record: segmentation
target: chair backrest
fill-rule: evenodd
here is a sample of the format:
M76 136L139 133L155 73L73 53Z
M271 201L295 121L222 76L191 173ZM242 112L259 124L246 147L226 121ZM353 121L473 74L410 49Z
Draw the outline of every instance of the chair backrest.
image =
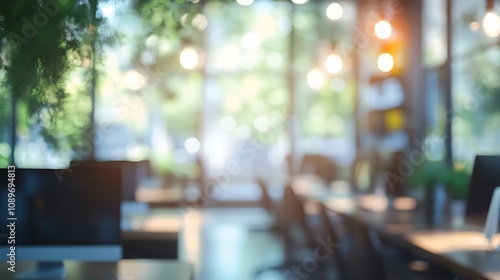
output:
M267 210L269 214L274 215L276 215L273 201L270 196L268 191L268 187L266 183L261 177L257 178L257 182L261 191L261 197L260 201L263 207Z
M287 184L284 189L283 197L279 207L277 215L279 219L285 222L290 223L298 223L303 224L306 220L306 215L302 201L297 197L290 184Z
M499 170L500 162L500 156L481 156L477 155L475 159L468 192L466 212L466 218L467 222L480 226L484 226L484 225L495 187L500 186L500 174Z
M326 184L329 184L337 178L338 169L337 165L333 161L333 160L328 157L324 155L318 154L307 154L303 156L300 166L299 173L312 173L318 176L323 179Z
M342 245L341 240L331 218L328 213L329 210L322 203L320 212L321 222L323 229L322 235L330 240L334 243L338 245L338 247L334 249L333 255L338 268L341 269L344 265L344 258L341 253Z
M386 273L384 265L383 258L375 248L370 237L369 228L359 223L352 221L346 223L347 227L346 239L342 240L341 246L346 246L347 248L344 253L340 269L341 279L353 279L378 280L386 278Z
M277 208L276 221L278 226L288 233L293 229L294 229L298 226L300 230L302 236L310 241L311 235L309 226L307 222L307 215L305 212L303 203L297 196L294 192L289 182L285 187L283 197L278 209Z

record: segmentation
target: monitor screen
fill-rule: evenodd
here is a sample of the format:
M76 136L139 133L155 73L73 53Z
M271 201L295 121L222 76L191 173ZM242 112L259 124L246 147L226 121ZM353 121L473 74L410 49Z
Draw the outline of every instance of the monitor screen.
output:
M484 225L494 190L498 186L500 186L500 156L476 156L474 163L473 170L470 182L468 196L467 200L466 217L467 222L483 227Z
M15 169L15 215L16 219L15 237L16 247L21 248L25 247L36 248L79 246L93 246L120 245L120 224L121 170L117 168L105 168L99 169L81 167L65 173L62 177L57 175L57 170L45 169ZM0 169L0 198L1 204L0 219L5 222L10 215L7 207L8 191L7 185L8 177L6 169ZM19 253L18 257L24 259L38 259L36 257ZM72 257L63 259L78 259L78 253ZM5 246L5 239L0 242L0 246Z
M75 161L71 163L71 170L76 169L80 167L91 168L121 168L122 172L122 201L135 201L135 194L137 187L143 179L147 178L151 176L150 165L148 160L134 162L132 161Z

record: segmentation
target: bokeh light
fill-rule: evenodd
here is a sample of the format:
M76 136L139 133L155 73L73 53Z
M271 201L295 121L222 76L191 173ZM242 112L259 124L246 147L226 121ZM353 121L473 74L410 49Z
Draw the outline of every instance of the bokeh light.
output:
M380 39L386 39L390 37L392 33L392 28L391 24L388 21L382 20L380 21L379 21L375 24L374 31L375 35Z
M200 149L201 146L199 140L193 137L190 137L185 141L184 146L187 152L191 153L192 154L197 153Z
M337 3L331 3L327 8L326 13L327 17L332 20L339 20L343 15L343 9L341 5Z
M255 0L236 0L237 3L243 6L247 6L251 5L254 1Z
M248 50L256 50L260 47L261 41L259 34L258 34L254 32L248 32L241 38L241 42L244 48Z
M198 65L198 55L196 51L192 48L191 47L187 47L182 50L182 51L180 55L180 63L183 68L190 70L196 68Z
M192 25L197 29L200 31L202 31L206 29L208 25L208 19L202 14L199 13L195 15L192 20Z
M328 56L325 62L325 67L326 71L332 74L336 74L340 72L341 71L343 66L343 62L341 57L335 54L331 54L333 55Z
M254 122L254 126L258 131L263 132L267 131L270 127L270 123L268 118L264 116L259 116L261 117L256 118Z
M146 81L145 77L136 71L134 70L130 70L124 75L125 85L126 87L131 90L138 90L142 88L146 83Z
M484 16L482 24L483 29L486 35L494 38L499 36L500 34L500 17L495 13L490 11Z
M346 86L346 84L344 80L340 78L335 78L331 81L330 86L330 87L333 91L340 92L344 90Z
M475 22L471 22L469 25L469 26L471 30L471 31L476 32L478 29L479 31L480 25L477 21L473 21Z
M388 53L384 53L380 55L377 60L377 65L380 71L384 72L388 72L392 70L394 66L394 60L392 56Z
M310 71L307 76L307 83L311 89L317 90L323 87L324 83L324 77L322 72L318 69L314 69Z
M225 116L227 117L222 118L220 122L220 126L223 131L232 131L236 129L237 124L234 118L230 116Z

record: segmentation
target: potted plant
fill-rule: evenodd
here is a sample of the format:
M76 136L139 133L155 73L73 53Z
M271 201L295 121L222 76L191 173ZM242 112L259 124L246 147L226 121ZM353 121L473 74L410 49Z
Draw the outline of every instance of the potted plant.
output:
M438 224L442 222L447 196L450 200L451 214L454 217L462 217L465 209L465 200L468 194L468 188L470 176L462 164L456 164L451 168L445 161L426 161L416 169L409 178L409 181L412 186L418 188L423 188L425 191L424 201L425 215L427 221L433 224Z
M449 169L445 182L448 193L451 198L457 200L466 200L468 193L468 187L470 178L470 174L464 168L456 167L452 168L454 169Z
M459 165L455 165L454 168L450 168L447 174L447 178L445 183L448 195L451 199L450 204L450 213L453 220L458 222L463 219L464 214L465 210L465 201L468 194L468 190L470 175L464 167Z
M451 168L443 161L425 161L415 169L415 171L409 176L409 183L414 187L424 189L423 207L426 221L432 224L439 224L443 221L444 207L446 200L446 185L450 177L449 173Z

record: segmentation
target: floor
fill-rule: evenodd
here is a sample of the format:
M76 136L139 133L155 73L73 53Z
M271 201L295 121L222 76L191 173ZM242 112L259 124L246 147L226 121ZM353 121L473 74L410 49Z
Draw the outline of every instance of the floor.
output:
M274 271L263 273L258 276L256 272L261 268L271 265L280 263L283 259L283 247L281 241L270 233L263 231L271 222L269 215L261 209L257 208L214 208L201 211L187 213L185 219L185 230L182 243L181 258L194 264L196 276L196 280L223 280L227 279L250 280L267 280L282 279L281 273Z
M194 264L196 280L267 280L300 279L293 277L287 277L286 273L292 270L264 270L266 268L281 264L284 260L284 246L280 238L266 231L272 221L269 215L262 208L214 208L201 211L194 210L185 215L184 225L185 229L181 242L181 248L180 259ZM315 274L310 274L308 280L326 279L322 277L318 278ZM312 252L308 252L300 259L312 256ZM327 279L336 279L333 276Z

